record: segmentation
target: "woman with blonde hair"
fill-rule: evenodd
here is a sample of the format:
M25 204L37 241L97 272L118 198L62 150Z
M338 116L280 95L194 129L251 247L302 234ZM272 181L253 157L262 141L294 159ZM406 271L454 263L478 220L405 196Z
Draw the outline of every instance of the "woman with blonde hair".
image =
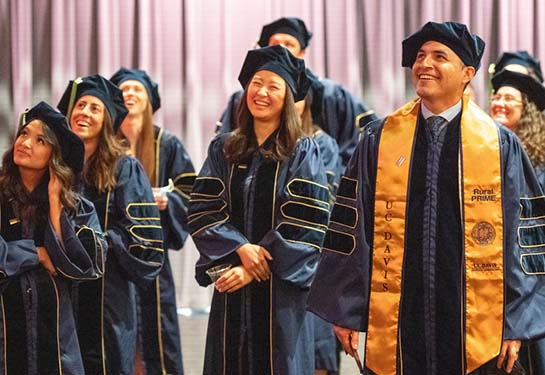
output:
M13 144L4 155L0 172L0 310L3 343L0 364L1 372L7 374L82 374L84 370L77 336L70 295L74 281L96 280L102 276L106 245L93 205L74 191L73 187L76 177L83 165L83 144L71 131L64 116L43 101L22 114L20 124Z
M163 259L162 234L159 212L155 203L149 181L140 163L134 158L126 154L126 149L120 144L115 135L127 113L121 90L99 74L73 80L69 83L57 107L67 115L73 132L83 141L85 148L85 162L82 174L83 194L94 203L103 230L108 241L109 249L103 280L79 285L77 291L76 310L79 336L86 374L109 374L132 375L137 333L136 316L136 298L135 285L154 280L161 268Z
M129 112L121 125L119 133L128 141L131 154L141 162L154 189L154 197L160 211L163 234L164 261L162 270L156 279L137 289L140 312L138 324L141 341L141 354L148 374L160 374L164 373L179 375L183 374L181 343L177 312L175 285L167 249L178 250L182 248L188 235L187 220L187 207L191 190L195 177L195 172L191 161L181 141L170 132L153 124L153 114L160 108L161 102L157 85L144 70L120 68L110 79L122 90L125 103Z

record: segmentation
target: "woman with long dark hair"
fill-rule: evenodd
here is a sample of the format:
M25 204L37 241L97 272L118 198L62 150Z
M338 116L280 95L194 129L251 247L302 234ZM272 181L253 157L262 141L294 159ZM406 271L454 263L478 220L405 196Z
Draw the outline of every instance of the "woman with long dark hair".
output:
M249 51L238 79L245 90L240 106L237 126L234 132L218 136L211 143L206 161L197 178L191 195L189 223L192 236L201 255L196 266L196 279L202 287L216 281L208 327L204 374L314 374L314 350L312 320L305 309L307 292L316 267L329 216L329 195L324 169L316 142L304 135L294 102L305 98L309 84L302 60L296 58L280 45ZM215 280L216 267L232 267Z
M70 294L73 281L96 280L102 276L106 245L93 205L75 192L72 185L83 164L83 144L71 131L64 116L44 102L40 103L23 113L14 143L4 155L0 172L0 299L2 338L1 372L7 374L83 374L83 368L74 319Z
M135 284L151 281L159 274L163 259L162 233L159 214L148 179L140 163L133 157L126 155L126 150L114 135L127 113L121 90L111 82L98 74L71 81L59 103L58 108L67 115L73 132L83 141L85 148L85 161L82 174L83 194L94 203L103 230L108 241L109 249L104 276L100 281L80 285L77 290L76 311L78 330L86 374L109 374L132 375L137 336Z
M194 167L181 141L173 134L153 123L153 114L160 108L161 102L157 85L144 70L121 68L111 77L111 81L121 89L129 113L122 123L119 132L129 143L131 154L141 162L154 189L154 197L160 211L163 234L164 261L162 269L158 277L144 286L137 288L140 312L138 321L141 355L148 374L164 374L181 375L183 371L181 345L177 311L175 285L168 255L168 249L178 250L182 248L188 235L187 220L187 208L191 190L195 177Z

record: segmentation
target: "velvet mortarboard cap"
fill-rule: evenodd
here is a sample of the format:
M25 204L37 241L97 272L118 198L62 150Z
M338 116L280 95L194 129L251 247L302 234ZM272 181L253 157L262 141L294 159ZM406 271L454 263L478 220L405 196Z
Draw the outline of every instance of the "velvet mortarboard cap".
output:
M259 46L264 47L268 46L270 37L275 34L281 33L290 35L296 38L299 42L302 50L307 47L312 36L312 32L308 31L305 24L301 19L293 17L288 17L286 18L281 18L273 22L263 26L261 34L258 42Z
M21 114L19 131L31 122L35 120L40 120L48 126L54 133L60 146L61 155L65 163L77 174L82 170L84 161L84 144L76 134L72 132L64 115L54 109L46 103L42 101Z
M532 101L541 111L545 110L545 86L535 79L526 74L503 69L492 77L492 85L495 93L500 88L506 86L512 87L520 91L526 95L530 101Z
M533 76L541 82L543 82L543 77L541 69L540 62L526 51L517 51L513 52L506 52L501 55L495 63L491 65L489 69L489 73L494 74L497 72L499 72L509 65L520 65L527 68L529 72L529 74Z
M161 104L161 100L158 91L158 85L156 82L152 81L148 74L144 70L120 68L109 80L119 87L123 82L130 80L135 80L143 84L147 92L149 100L152 106L153 112L160 108Z
M417 54L421 46L428 41L436 41L445 45L454 51L466 66L473 66L477 71L480 66L480 61L484 51L485 43L479 36L470 33L466 25L454 22L446 22L440 23L432 22L428 22L419 30L405 39L402 43L402 67L412 67L416 59Z
M98 98L103 102L112 120L114 131L117 132L121 124L128 113L128 111L124 103L122 91L113 83L100 75L97 74L81 78L70 81L60 101L56 107L69 118L76 101L83 96L90 95Z
M295 57L284 47L277 45L275 46L265 47L248 51L240 73L238 79L244 89L247 86L256 72L266 70L277 74L284 79L291 90L293 94L295 102L299 101L305 98L309 88L310 82L306 74L304 60Z

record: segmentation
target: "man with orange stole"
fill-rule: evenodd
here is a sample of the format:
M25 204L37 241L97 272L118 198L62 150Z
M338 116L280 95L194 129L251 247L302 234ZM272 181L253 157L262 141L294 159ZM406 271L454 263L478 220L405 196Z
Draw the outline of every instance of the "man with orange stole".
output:
M492 367L502 368L509 373L515 367L521 340L545 337L545 322L540 318L545 308L545 201L529 160L516 136L496 123L474 103L462 95L479 67L485 43L460 23L429 23L403 41L402 66L412 68L412 80L419 98L408 103L384 119L368 125L341 181L317 272L308 301L309 309L335 325L335 331L345 350L354 356L360 331L366 332L364 373L382 375L483 374Z

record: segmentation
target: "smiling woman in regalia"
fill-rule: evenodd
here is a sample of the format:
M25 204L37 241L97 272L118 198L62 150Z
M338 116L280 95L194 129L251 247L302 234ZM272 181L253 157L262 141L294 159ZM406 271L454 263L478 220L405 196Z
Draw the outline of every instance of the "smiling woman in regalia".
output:
M201 286L213 283L206 270L227 263L233 266L216 281L207 336L204 374L314 374L314 348L311 318L305 311L306 297L315 269L328 219L329 200L326 176L316 143L310 138L304 137L294 102L304 99L309 85L302 60L296 58L280 45L249 51L238 79L245 89L239 110L237 131L217 136L210 145L207 159L195 183L190 202L190 230L201 256L196 265L196 278Z

